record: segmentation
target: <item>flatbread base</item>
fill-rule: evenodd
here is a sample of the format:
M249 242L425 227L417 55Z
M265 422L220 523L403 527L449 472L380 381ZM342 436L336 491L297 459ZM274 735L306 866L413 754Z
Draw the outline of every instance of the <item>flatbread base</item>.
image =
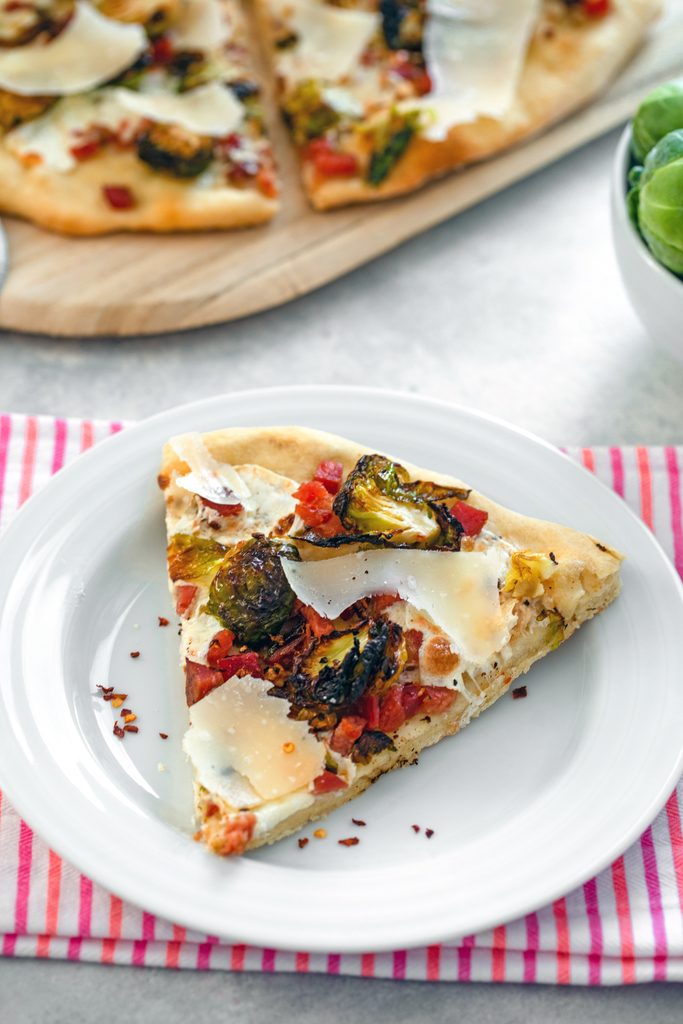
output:
M579 626L605 609L617 595L620 589L619 568L623 556L594 538L559 525L526 517L500 506L473 490L471 496L472 504L489 512L489 527L522 549L553 553L559 567L545 587L565 621L564 640L568 639ZM360 772L349 789L316 798L315 804L293 814L268 831L253 838L246 849L276 842L359 795L379 776L402 765L414 762L421 750L458 731L510 689L511 683L551 650L540 629L524 634L512 645L513 657L506 663L504 676L474 680L484 700L474 711L460 693L449 711L431 716L431 722L414 718L401 727L395 741L396 751L385 750ZM217 459L236 465L255 464L298 481L310 479L322 459L339 460L347 474L361 456L371 450L336 436L297 427L274 428L234 428L203 435L204 444ZM196 810L206 844L220 848L220 837L234 811L219 798L198 787L196 794ZM160 482L170 479L171 473L184 471L185 466L168 444L164 449ZM467 486L454 478L402 462L412 476L445 484Z
M312 205L319 210L396 196L416 189L429 180L466 165L484 160L547 128L586 104L606 87L643 41L646 28L661 12L661 0L612 0L613 8L606 17L581 23L566 21L549 36L542 27L533 39L521 77L518 96L512 111L503 121L483 117L471 124L455 126L443 142L434 142L416 137L384 183L377 187L356 178L321 178L310 164L302 167L304 183Z
M142 231L161 232L245 227L269 221L279 209L279 201L266 197L254 189L227 187L201 187L190 181L181 181L148 169L132 152L108 150L80 163L69 173L54 172L42 165L25 166L9 152L0 149L0 209L4 212L21 216L51 230L72 235L90 236L119 231ZM124 210L113 209L103 195L102 186L124 186L130 189L137 203L133 208Z

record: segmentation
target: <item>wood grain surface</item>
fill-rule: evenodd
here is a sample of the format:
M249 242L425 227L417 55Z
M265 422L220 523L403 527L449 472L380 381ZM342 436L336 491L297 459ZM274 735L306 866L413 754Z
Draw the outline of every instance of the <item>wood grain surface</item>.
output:
M119 235L90 239L64 238L11 218L5 222L10 248L9 270L0 299L0 327L55 336L139 335L176 331L234 319L285 303L342 275L518 181L626 120L644 94L656 83L683 73L683 11L670 13L607 94L554 129L486 163L455 173L408 197L325 213L311 211L299 186L297 166L283 127L273 117L271 127L283 181L283 210L270 225L246 230L169 236Z

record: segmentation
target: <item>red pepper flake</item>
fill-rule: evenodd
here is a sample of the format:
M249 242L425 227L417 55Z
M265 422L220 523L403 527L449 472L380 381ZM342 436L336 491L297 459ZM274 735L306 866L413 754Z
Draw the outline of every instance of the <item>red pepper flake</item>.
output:
M420 832L420 826L414 824L410 826L412 829L416 834Z
M351 819L353 824L359 827L365 827L367 823L363 820L353 818Z
M434 834L434 830L428 827L425 831L425 836L429 839L431 839Z
M164 740L168 739L168 734L161 732L159 732L159 736Z
M309 843L309 839L307 837L303 837L298 839L298 846L301 850L302 849Z
M130 651L130 656L132 659L136 659L140 657L140 651L132 651L131 653Z
M512 698L515 700L522 699L527 697L527 685L523 685L512 690Z
M135 198L132 192L128 186L108 185L102 185L102 192L104 197L111 208L117 210L126 210L134 208L136 204Z
M130 724L126 724L124 727L124 731L127 732L135 733L139 732L139 727L135 725Z
M101 690L103 695L113 694L114 686L109 687L105 687L101 685L97 684L97 689Z
M348 847L351 847L359 844L360 841L358 837L350 837L338 840L338 844Z
M132 713L130 709L128 708L122 708L119 714L123 717Z
M158 625L161 627L166 627L169 625L169 621L166 617L159 616L158 619Z
M113 730L113 734L120 739L124 739L124 731L118 723L114 723Z

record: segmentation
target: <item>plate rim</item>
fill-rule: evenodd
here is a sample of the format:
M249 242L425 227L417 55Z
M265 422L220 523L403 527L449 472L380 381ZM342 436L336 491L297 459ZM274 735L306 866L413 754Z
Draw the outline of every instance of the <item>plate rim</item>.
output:
M89 459L102 458L102 450L134 443L137 437L168 419L201 410L233 398L242 402L275 395L292 400L298 395L328 393L407 401L417 406L438 408L444 413L470 417L522 437L558 457L575 472L587 478L616 504L651 546L674 584L683 613L683 583L660 542L644 523L612 489L555 446L534 434L499 417L459 404L399 390L345 385L318 385L312 384L257 388L211 396L170 408L129 426L123 431L109 437L73 460L28 499L0 536L0 557L16 531L20 531L28 509L42 503L53 487L68 487L71 475ZM677 758L655 797L623 833L622 838L567 881L551 886L543 897L520 899L516 911L503 917L508 921L535 910L581 885L604 869L638 838L662 808L683 772L683 744ZM91 878L134 905L152 911L163 920L171 917L193 929L202 928L192 916L170 912L160 895L143 899L135 888L135 875L125 884L112 884L113 869L102 871L87 858L85 863L58 825L44 827L42 820L35 830L54 849ZM32 827L33 813L14 786L4 763L0 744L0 772L2 787L15 809ZM468 929L424 929L415 931L411 946L447 941ZM262 932L249 934L240 926L240 937L225 929L218 932L229 941L246 941L259 946L270 944ZM363 952L369 945L359 938L334 941L334 949L341 953ZM502 923L492 909L475 925L478 932ZM396 948L398 941L388 938L382 942L371 942L372 951L388 951ZM329 943L307 940L306 948L313 952L329 952ZM10 585L0 578L0 622L4 613L4 599ZM290 942L277 938L277 947L284 950L302 948L295 938ZM0 735L11 727L0 719ZM340 876L348 880L351 876L344 872ZM215 925L204 930L215 932Z

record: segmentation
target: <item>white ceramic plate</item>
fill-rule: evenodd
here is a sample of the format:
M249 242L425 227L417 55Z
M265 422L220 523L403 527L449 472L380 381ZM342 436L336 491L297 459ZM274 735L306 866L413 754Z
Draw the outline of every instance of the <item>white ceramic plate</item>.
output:
M683 589L653 537L618 498L587 473L545 443L488 417L421 398L359 389L286 388L216 397L162 414L103 443L63 471L26 506L0 542L0 697L0 784L21 813L56 850L101 884L153 912L204 932L267 946L335 952L398 948L451 938L528 912L576 886L610 862L646 827L672 790L682 767L683 703ZM299 849L295 838L236 861L211 857L191 840L190 778L178 748L186 719L174 628L159 629L157 615L172 616L165 584L163 505L155 483L160 448L169 435L185 430L294 422L334 431L424 466L455 473L493 497L530 514L566 522L605 538L627 554L623 594L613 607L530 673L528 700L503 699L462 734L421 755L419 766L396 771L326 821L329 836ZM94 696L97 682L125 691L139 716L141 731L121 742L112 735L112 708ZM353 849L338 845L337 839L354 833L362 839ZM411 830L413 823L436 830L431 841ZM368 822L364 830L351 827L351 814Z

